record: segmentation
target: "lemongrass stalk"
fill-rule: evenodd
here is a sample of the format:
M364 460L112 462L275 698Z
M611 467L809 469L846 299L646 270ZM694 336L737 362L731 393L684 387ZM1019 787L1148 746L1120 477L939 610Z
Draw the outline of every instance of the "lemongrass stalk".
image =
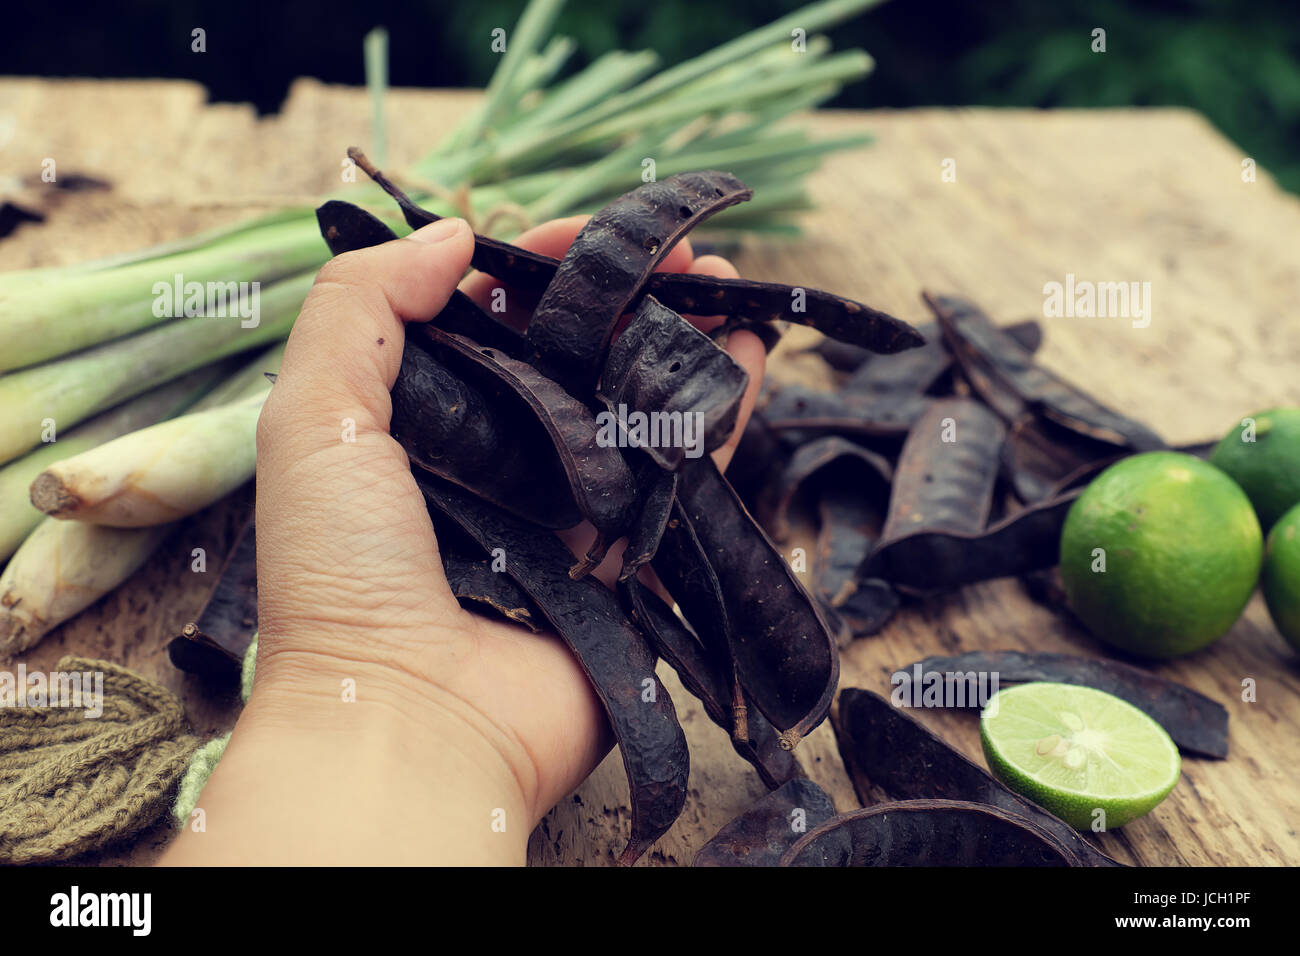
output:
M136 509L129 493L139 493L168 468L191 467L195 488L183 493L192 511L216 500L221 474L225 471L232 489L251 477L255 464L255 438L256 412L252 414L252 428L243 427L246 411L232 407L253 400L259 409L271 386L266 374L278 372L285 348L282 342L264 352L193 403L185 418L173 420L171 431L151 428L158 420L144 422L88 446L45 461L43 467L31 472L23 489L24 501L39 519L43 513L118 526L160 522L101 520L95 516L107 506L84 495L71 514L55 513L60 505L45 506L50 500L66 502L77 494L73 486L90 484L102 492L118 483L114 509L133 509L138 517L150 508L160 510L166 505L176 506L177 494L153 496ZM211 494L195 506L193 499L204 497L198 487L205 481ZM207 441L199 450L186 449L184 441ZM177 462L177 455L194 455L191 462ZM158 455L165 446L167 460L160 463ZM232 433L223 429L232 423L237 427Z
M315 275L309 273L272 285L260 295L260 320L255 328L244 328L238 316L222 318L203 316L180 320L52 362L0 376L0 463L6 462L38 444L51 421L57 428L68 428L96 412L223 357L280 340L288 334Z
M557 3L535 0L514 31L483 108L417 167L423 176L451 185L496 182L508 201L525 204L544 195L544 184L566 181L548 176L559 159L580 165L561 174L582 176L582 165L605 157L632 135L663 122L679 138L700 114L726 117L741 109L779 116L811 85L821 93L852 76L811 76L808 67L820 52L822 40L813 37L807 53L784 67L779 60L795 26L810 33L875 4L876 0L830 0L804 8L703 55L643 80L656 61L653 53L611 53L545 93L536 109L510 115L492 131L510 144L503 161L498 161L497 135L486 141L481 135L491 117L558 63L565 44L555 39L540 53L536 53ZM297 271L315 268L328 258L308 209L290 209L121 256L73 266L0 274L0 370L18 368L141 330L167 317L153 314L154 284L180 273L188 282L270 281ZM783 75L778 89L750 82L756 64L766 64ZM377 191L356 183L345 192L350 200L383 202ZM478 210L495 206L492 195L475 190L472 201ZM680 144L664 143L656 154L667 157L679 152Z
M505 51L486 88L483 101L478 109L457 132L457 145L477 143L485 131L495 123L506 109L508 96L516 89L518 75L550 30L563 4L563 0L530 0L513 29L505 37Z
M760 108L763 103L804 87L844 82L868 74L875 63L868 55L858 50L832 56L803 69L754 78L743 84L704 89L692 97L670 98L596 123L587 123L563 136L552 130L538 135L513 135L508 130L490 150L476 152L470 149L459 156L464 167L455 173L472 181L517 174L520 163L541 164L590 152L605 155L612 145L620 143L629 135L639 135L646 129L694 123L702 116L721 114L751 107Z
M329 257L314 221L283 223L254 233L240 234L203 248L107 270L82 273L38 283L23 283L12 289L0 288L0 371L21 368L161 324L169 318L167 305L179 277L183 289L188 283L217 283L225 290L240 288L237 283L268 282L320 267Z
M141 566L167 534L167 526L132 529L109 528L81 523L46 519L25 539L0 576L0 659L30 649L53 628L71 618L122 583Z
M746 85L754 78L778 74L793 74L805 69L824 58L831 49L830 41L824 36L809 38L804 52L798 53L792 50L788 41L767 47L744 59L727 65L677 88L661 97L656 98L656 102L695 97L703 90Z
M542 129L521 131L513 137L504 137L501 146L506 156L491 156L497 151L492 144L483 144L441 171L445 182L455 181L462 177L474 179L486 168L508 168L510 162L530 153L545 155L555 148L555 144L568 142L577 134L612 119L627 120L641 114L643 107L653 103L662 110L669 93L731 64L745 59L778 42L791 42L792 31L799 28L809 35L878 4L882 0L824 0L805 7L697 57L663 71L632 89L607 98L591 109L564 122ZM707 112L715 107L705 107L699 112Z
M756 186L765 181L763 170L780 166L785 171L792 169L789 163L871 141L866 135L811 141L799 130L765 135L752 142L711 150L707 141L699 146L693 143L680 153L654 156L656 176L660 178L682 172L701 169L721 169L734 173L749 185ZM594 202L635 188L641 181L641 159L646 153L645 140L638 141L610 154L606 159L585 168L582 176L569 176L550 192L526 206L530 218L539 221L588 207Z
M509 91L508 97L512 105L512 109L517 109L519 103L531 94L537 93L550 82L576 50L577 44L571 37L557 36L551 39L542 51L530 57L517 76L514 87Z
M45 516L31 504L29 489L32 481L51 464L168 418L194 405L197 398L211 392L214 381L226 371L219 363L190 373L100 414L0 468L0 562L6 560Z
M144 527L167 523L192 514L227 495L253 476L256 462L256 425L271 383L264 381L265 389L243 400L178 417L126 435L48 467L31 484L31 504L54 518L118 527Z
M564 81L548 92L539 104L517 120L512 128L516 130L545 127L578 114L607 97L642 79L657 66L660 57L652 51L639 51L634 53L611 51L595 59L587 68Z
M65 279L70 276L111 270L130 265L206 248L228 240L236 241L270 227L287 223L302 223L311 219L314 207L294 206L201 231L172 240L113 255L58 266L38 267L0 273L0 304L13 287L31 280Z
M710 75L713 65L747 59L736 43L753 52L772 42L788 43L788 34L779 21L726 45L728 57L709 54L665 71L629 91L620 88L653 68L655 54L614 52L597 59L591 66L548 92L538 108L512 122L512 133L529 130L556 138L554 127L559 120L590 125L592 109L611 114L610 101L627 94L646 103L671 86L673 96L680 96L682 88ZM52 279L94 272L107 273L113 280L92 289L95 306L111 310L122 305L115 274L122 266L153 262L161 266L146 277L153 281L159 272L176 272L172 257L187 252L206 254L214 243L230 241L241 245L249 258L260 263L271 262L284 251L283 239L272 230L279 225L292 230L298 241L307 243L310 266L319 265L326 256L319 246L309 209L291 209L126 255L73 266L0 275L0 347L23 336L19 334L5 336L5 325L19 309L7 307L7 299L39 272ZM801 23L804 30L814 30L872 4L855 0L849 3L813 5L784 19ZM465 177L439 165L456 137L445 137L429 158L438 175L429 174L427 161L419 167L424 175L446 182L458 182ZM57 315L80 314L65 301L69 291L57 288L49 311ZM38 353L47 358L67 351L58 335L41 334L36 337L52 341ZM532 156L515 171L527 176L552 159ZM18 351L0 349L3 356L20 355L6 365L0 358L0 369L30 361ZM482 155L469 165L477 170L476 180L483 181L487 171ZM597 142L588 148L588 156L602 157L610 144ZM136 289L127 294L126 306L150 300ZM451 157L451 166L466 168L463 157ZM268 282L274 274L267 270L256 277ZM348 198L358 199L355 185L348 192ZM135 308L135 322L145 321L141 312ZM229 270L221 267L217 277L225 278ZM93 324L80 319L77 324L88 328ZM808 44L816 52L817 37ZM209 275L196 276L201 281L208 281Z
M647 158L657 159L659 155L652 150L653 144L663 141L664 128L649 130L625 145L608 153L604 158L584 167L581 174L568 177L547 194L527 205L529 217L535 221L544 221L561 215L567 211L580 208L594 196L609 193L622 194L642 184L644 173L643 161Z
M372 121L371 142L379 163L385 163L387 142L386 132L384 95L388 85L388 33L381 27L376 27L367 33L363 41L364 68L366 84L371 104Z
M608 101L595 111L595 118L616 116L643 104L661 99L666 93L716 71L729 64L747 59L760 51L777 43L790 44L796 28L809 36L879 4L884 0L824 0L798 9L788 15L712 49L708 52L663 71L631 91Z
M868 55L859 51L850 51L829 57L803 70L765 76L739 86L730 85L700 90L695 96L688 98L672 98L630 113L619 115L576 132L566 140L560 140L568 149L609 140L647 127L675 121L687 121L715 111L729 111L804 87L830 82L841 82L865 76L875 63ZM516 162L528 147L525 140L501 142L496 162L507 168L511 162Z
M271 380L266 376L278 373L283 356L286 343L280 342L259 354L205 394L194 403L190 411L196 412L240 401L252 396L262 394L268 389Z
M721 116L710 131L699 140L698 148L716 149L745 146L762 142L774 135L796 132L807 138L807 132L798 126L772 128L782 120L794 113L813 109L835 97L843 85L831 83L795 91L787 96L775 98L743 114L729 113ZM697 144L691 144L686 151L697 148Z

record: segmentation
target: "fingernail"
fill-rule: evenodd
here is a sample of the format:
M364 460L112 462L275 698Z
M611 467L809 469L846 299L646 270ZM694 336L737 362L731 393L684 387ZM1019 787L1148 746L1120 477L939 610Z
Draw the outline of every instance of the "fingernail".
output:
M409 238L416 241L428 244L435 244L451 238L463 231L468 231L468 223L462 218L446 218L424 226L412 233Z

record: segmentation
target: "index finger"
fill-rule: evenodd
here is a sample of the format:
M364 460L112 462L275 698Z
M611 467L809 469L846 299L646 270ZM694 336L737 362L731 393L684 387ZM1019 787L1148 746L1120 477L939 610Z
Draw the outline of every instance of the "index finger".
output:
M465 220L449 219L428 226L402 239L336 256L321 269L289 337L277 382L263 409L258 433L268 440L268 461L259 456L259 467L275 461L281 454L296 455L318 444L338 441L336 424L321 417L321 408L348 408L354 410L358 429L388 432L389 394L401 364L405 321L426 319L442 309L468 263L472 248L471 232Z

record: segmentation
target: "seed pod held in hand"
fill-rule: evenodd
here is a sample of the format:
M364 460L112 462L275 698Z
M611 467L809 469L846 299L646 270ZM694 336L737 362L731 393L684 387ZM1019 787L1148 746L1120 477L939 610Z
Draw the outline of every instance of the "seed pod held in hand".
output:
M549 434L504 387L485 376L470 382L474 368L451 368L428 351L420 337L409 335L392 395L391 432L416 466L453 481L496 504L546 528L568 528L583 520Z
M595 386L618 319L627 311L650 274L688 230L712 214L751 197L753 193L736 178L722 172L683 173L643 185L607 205L589 220L570 246L536 308L526 333L548 369L553 369L559 380L581 394Z
M625 617L612 591L590 577L572 581L566 570L573 557L555 535L520 520L457 487L425 473L414 472L429 505L460 526L487 551L500 545L507 549L507 570L575 654L604 706L620 750L629 783L632 812L632 835L618 862L631 865L673 824L685 801L690 756L669 695L655 675L655 657L642 634Z
M582 514L597 529L598 539L571 572L577 579L601 562L608 548L630 524L636 512L636 486L631 472L617 446L601 442L600 429L589 410L560 386L529 365L473 341L427 325L421 329L430 348L459 367L473 366L475 372L510 392L546 432L551 441L552 453L558 460L569 484L570 496Z
M710 458L686 462L677 491L683 512L689 520L726 596L730 627L731 654L747 696L781 732L784 744L792 748L827 716L839 673L839 659L831 631L814 598L807 592L781 554L753 520Z
M883 354L918 347L925 340L907 323L863 304L820 290L740 279L730 279L692 274L654 273L642 284L641 291L653 295L666 307L683 314L745 316L754 321L785 320L805 324L829 335ZM476 235L472 266L526 293L543 294L556 274L560 260L485 236ZM408 224L415 229L443 218L418 206L353 146L347 153L381 188L396 200ZM331 222L357 227L352 218L333 213Z
M641 627L659 655L672 667L687 690L701 702L710 720L727 733L734 750L753 766L767 787L774 789L801 775L802 771L793 753L781 747L778 733L761 713L750 711L745 722L747 733L743 739L737 739L735 732L734 696L731 675L724 676L701 642L652 590L634 577L620 582L619 590L633 620Z
M687 453L697 457L721 447L734 429L749 375L732 357L675 312L660 305L652 296L645 296L630 323L612 345L601 376L599 397L612 417L623 420L623 411L645 415L651 440L640 447L665 470L676 470ZM694 448L685 448L686 435L694 435Z

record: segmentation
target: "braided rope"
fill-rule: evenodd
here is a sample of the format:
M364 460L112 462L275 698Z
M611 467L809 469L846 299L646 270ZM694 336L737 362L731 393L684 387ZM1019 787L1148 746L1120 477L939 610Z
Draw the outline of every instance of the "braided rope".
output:
M166 810L170 796L199 741L186 732L182 704L171 692L116 664L66 656L56 666L60 672L94 672L103 673L103 713L97 718L87 718L82 708L40 707L0 708L0 862L15 864L61 860L117 842L148 827Z

